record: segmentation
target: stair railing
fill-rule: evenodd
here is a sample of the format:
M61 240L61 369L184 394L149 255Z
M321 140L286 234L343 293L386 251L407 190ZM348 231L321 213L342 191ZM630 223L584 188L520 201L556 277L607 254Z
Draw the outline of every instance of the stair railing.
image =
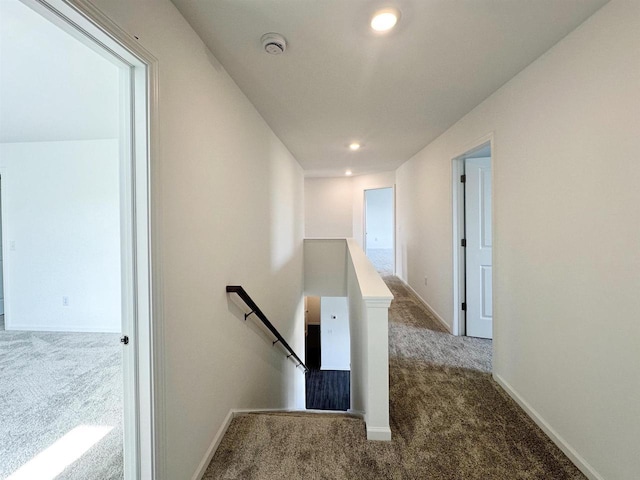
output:
M274 336L275 340L271 344L275 346L279 342L288 353L287 358L293 357L298 363L295 368L302 366L304 373L308 373L309 369L294 351L274 326L247 293L242 286L226 286L226 293L234 293L239 296L250 309L250 312L244 314L245 321L250 315L254 314L267 328Z

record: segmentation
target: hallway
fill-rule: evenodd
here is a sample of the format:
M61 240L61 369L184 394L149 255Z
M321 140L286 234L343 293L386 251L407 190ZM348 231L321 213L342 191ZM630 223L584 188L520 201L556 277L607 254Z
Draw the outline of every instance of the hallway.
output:
M384 278L395 297L390 309L390 408L392 442L367 442L363 420L347 415L310 415L302 413L264 414L249 414L234 418L205 475L204 479L271 479L275 478L362 479L580 479L585 478L491 378L491 341L464 337L455 337L448 334L397 277L389 276Z

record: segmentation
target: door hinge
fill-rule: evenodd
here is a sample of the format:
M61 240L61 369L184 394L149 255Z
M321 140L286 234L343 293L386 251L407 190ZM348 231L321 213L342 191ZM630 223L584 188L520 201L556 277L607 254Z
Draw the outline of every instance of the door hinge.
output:
M466 175L461 175L460 177L460 181L461 183L465 183L466 181Z
M120 342L126 345L129 343L129 337L125 335L120 338Z
M466 247L466 239L461 239L461 245L462 247Z
M463 302L461 306L462 310L465 311L466 311L467 307L465 302Z

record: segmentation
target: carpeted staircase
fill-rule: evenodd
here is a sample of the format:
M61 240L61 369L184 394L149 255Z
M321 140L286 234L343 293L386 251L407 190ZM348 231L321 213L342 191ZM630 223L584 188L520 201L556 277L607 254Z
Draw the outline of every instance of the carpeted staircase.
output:
M366 440L365 424L361 419L346 415L293 413L283 414L246 414L233 420L205 474L204 479L270 480L275 479L409 479L492 480L533 479L556 480L585 478L577 469L500 387L491 378L491 341L449 335L397 278L389 276L384 278L395 297L390 310L390 387L392 442L370 442Z

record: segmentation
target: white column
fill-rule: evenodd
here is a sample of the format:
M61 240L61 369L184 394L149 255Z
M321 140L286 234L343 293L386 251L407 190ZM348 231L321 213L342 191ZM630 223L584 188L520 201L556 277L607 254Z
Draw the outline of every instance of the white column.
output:
M389 390L388 335L388 311L391 301L387 298L369 298L363 300L364 318L366 325L366 366L365 377L366 405L365 416L367 435L367 440L376 440L387 441L391 440L391 432L389 422Z

